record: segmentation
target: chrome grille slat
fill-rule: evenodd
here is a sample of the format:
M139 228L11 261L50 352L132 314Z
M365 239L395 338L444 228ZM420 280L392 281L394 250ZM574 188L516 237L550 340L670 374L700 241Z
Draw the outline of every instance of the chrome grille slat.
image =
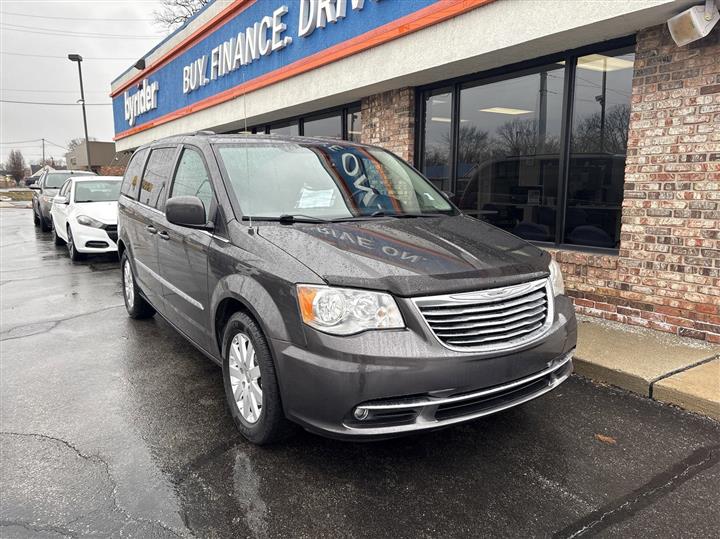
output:
M446 329L468 329L476 327L483 327L489 325L499 325L505 323L513 322L546 311L545 302L539 303L530 310L520 309L515 310L509 313L504 313L500 316L486 316L482 318L471 318L453 319L437 321L433 320L428 322L433 329L440 331ZM481 322L479 323L464 323L466 322Z
M478 344L501 339L509 338L522 335L540 328L542 324L538 323L529 328L525 328L505 335L492 335L479 339L448 339L448 343L453 344L467 345L472 344Z
M466 351L481 351L502 350L527 344L539 338L550 328L554 314L554 306L551 289L547 278L535 281L501 288L473 292L421 298L414 298L413 301L431 331L440 342L451 349Z
M535 324L537 322L544 320L545 316L544 311L528 319L524 319L512 324L492 325L486 328L469 328L466 330L461 329L441 330L437 328L433 328L439 337L449 337L470 336L483 335L497 333L506 333L513 330Z
M479 306L451 308L444 308L428 307L419 305L424 314L430 316L434 316L456 314L461 314L480 313L504 309L540 299L545 298L544 292L539 291L530 295L522 297L509 301L494 304Z

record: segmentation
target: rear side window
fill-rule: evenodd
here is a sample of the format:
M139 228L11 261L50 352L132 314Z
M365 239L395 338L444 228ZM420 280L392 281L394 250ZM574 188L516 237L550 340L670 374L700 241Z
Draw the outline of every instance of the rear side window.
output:
M172 188L170 198L177 196L196 196L203 202L207 218L211 203L213 199L213 194L208 173L201 155L197 151L186 148L183 151L174 179Z
M122 194L136 201L142 173L142 169L148 149L143 149L134 153L124 175L121 190Z
M139 197L139 202L146 205L160 210L164 210L165 191L168 185L176 149L174 148L160 148L151 150L146 167L143 174Z

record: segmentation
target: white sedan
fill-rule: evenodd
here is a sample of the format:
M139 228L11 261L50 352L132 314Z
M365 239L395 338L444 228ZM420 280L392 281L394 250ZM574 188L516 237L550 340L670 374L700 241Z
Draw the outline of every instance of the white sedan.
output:
M70 256L73 261L80 260L84 254L117 252L117 233L118 199L122 177L110 176L96 176L68 178L53 201L51 215L56 245L67 244Z

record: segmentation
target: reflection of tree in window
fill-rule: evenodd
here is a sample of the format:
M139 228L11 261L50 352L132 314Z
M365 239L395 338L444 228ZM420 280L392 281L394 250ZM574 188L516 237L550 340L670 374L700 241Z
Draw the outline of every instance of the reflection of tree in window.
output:
M205 207L206 217L212 200L212 189L209 180L208 174L203 161L199 154L192 150L184 149L174 180L170 197L179 196L196 196L202 201Z

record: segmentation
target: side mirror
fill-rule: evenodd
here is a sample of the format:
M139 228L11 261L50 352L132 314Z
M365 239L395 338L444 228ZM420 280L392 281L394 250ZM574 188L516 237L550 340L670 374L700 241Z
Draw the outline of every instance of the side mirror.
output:
M205 209L203 202L197 196L177 196L167 200L165 211L167 220L171 223L181 226L196 228L205 228L207 224Z
M452 199L455 195L454 193L447 191L441 191L444 197L449 201L453 200Z
M41 190L40 186L36 182L28 186L30 189L39 191Z
M60 196L58 195L53 199L53 203L57 204L66 205L70 202L69 201L68 197L64 196Z

